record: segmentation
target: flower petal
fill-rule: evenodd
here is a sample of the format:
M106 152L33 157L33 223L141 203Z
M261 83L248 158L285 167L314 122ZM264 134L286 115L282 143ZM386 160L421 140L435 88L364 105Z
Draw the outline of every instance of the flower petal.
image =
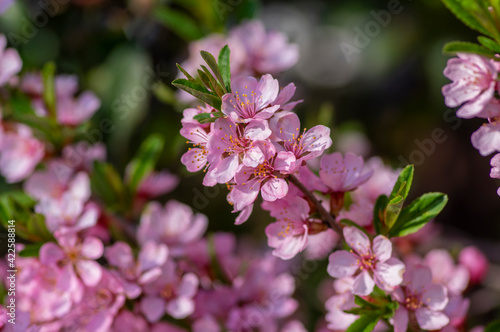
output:
M359 269L358 262L358 257L350 252L343 250L332 253L329 257L329 264L327 268L329 275L335 278L339 278L352 276Z

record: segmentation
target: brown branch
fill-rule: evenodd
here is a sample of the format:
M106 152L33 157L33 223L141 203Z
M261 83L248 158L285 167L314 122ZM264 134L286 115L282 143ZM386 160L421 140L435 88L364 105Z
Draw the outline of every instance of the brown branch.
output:
M300 180L293 175L290 175L288 178L290 182L294 184L297 188L303 192L306 196L316 207L323 220L327 222L330 228L332 228L343 240L343 232L341 227L336 223L335 219L323 206L319 200L315 197L313 193L306 188L300 181Z

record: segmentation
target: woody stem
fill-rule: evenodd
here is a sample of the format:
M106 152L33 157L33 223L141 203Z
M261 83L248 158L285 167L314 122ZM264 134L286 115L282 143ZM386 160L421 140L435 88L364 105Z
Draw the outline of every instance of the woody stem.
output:
M290 175L288 178L289 181L294 184L297 188L303 192L306 196L315 206L317 210L323 219L323 220L327 222L330 228L334 230L343 239L343 234L342 229L336 222L334 217L327 211L325 209L319 200L315 197L313 193L306 188L300 181L300 180L293 175Z

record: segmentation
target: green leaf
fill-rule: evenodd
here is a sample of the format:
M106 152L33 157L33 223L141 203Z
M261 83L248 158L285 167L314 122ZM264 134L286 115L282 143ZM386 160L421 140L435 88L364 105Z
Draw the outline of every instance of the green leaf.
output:
M355 295L355 299L354 300L355 304L361 307L368 307L374 309L372 308L377 308L379 307L372 303L367 301L359 296Z
M395 197L400 196L404 199L407 197L411 187L413 179L414 171L414 165L408 165L401 171L397 179L395 184L389 197L389 201L393 200Z
M474 43L458 41L452 41L444 45L443 49L443 53L447 55L455 55L458 53L470 53L482 55L490 58L494 57L494 53L485 47Z
M93 172L91 175L91 184L92 192L102 199L103 202L108 206L110 210L118 210L121 208L125 208L126 200L126 190L121 178L115 169L111 164L95 160Z
M221 112L212 112L210 113L201 113L194 116L193 119L198 121L200 123L208 123L213 122L217 119L221 117L223 117L224 114Z
M154 11L154 16L161 22L179 36L187 41L191 41L202 37L203 35L195 21L190 17L183 13L173 9L164 7L162 8L156 8Z
M491 323L485 328L484 332L496 332L500 331L500 320L498 320L496 321Z
M414 233L424 226L428 221L438 215L442 211L448 200L447 194L439 193L427 193L416 199L408 206L402 210L400 215L394 226L389 232L389 237L396 237L405 236L409 234Z
M204 51L199 52L203 58L221 85L224 91L225 92L226 92L225 85L225 81L224 81L220 71L217 63L213 55L208 52ZM209 71L205 69L204 67L205 73Z
M223 81L227 92L231 92L231 84L230 57L230 50L227 44L221 50L218 56L218 66L220 70Z
M466 0L442 0L446 7L460 20L470 28L490 37L494 37L494 34L489 31L485 26L489 24L489 19L485 15L489 16L489 14L484 12L483 8L476 1Z
M349 327L346 331L347 332L372 332L377 323L380 318L380 314L378 313L374 313L372 314L367 314L362 316L358 319L352 324Z
M137 153L128 166L127 182L129 185L131 192L134 193L142 180L150 174L154 169L164 145L164 139L160 135L152 134L142 143Z
M385 210L389 202L388 197L384 195L380 195L377 199L374 207L373 218L373 222L375 230L377 234L385 234L386 232L385 221Z
M211 89L215 94L221 98L225 93L225 88L219 84L208 69L203 65L200 66L203 70L203 71L206 76L206 78L208 78Z
M197 80L193 77L183 68L177 63L176 64L177 68L182 72L189 81L193 83L197 83Z
M56 119L57 116L56 111L56 101L55 82L54 84L56 67L54 62L49 62L44 65L41 71L44 89L43 94L43 99L46 107L51 118Z
M490 50L496 53L500 53L500 45L495 41L489 38L483 36L479 36L477 39L481 44Z
M383 211L383 223L386 230L390 230L396 221L400 213L405 200L410 190L413 179L414 173L414 165L408 165L401 171L398 177L390 195L388 199L387 205Z
M19 252L19 256L22 257L38 257L39 255L39 251L44 242L40 242L38 243L25 245L24 249L23 250Z
M221 99L213 93L198 84L196 84L185 79L176 79L171 83L175 86L189 93L197 98L202 101L210 105L216 109L220 111L221 105Z
M45 217L41 214L36 213L31 215L27 222L27 229L30 235L29 240L34 241L32 242L37 242L41 241L46 242L54 239L51 232L47 228L45 222Z
M384 215L385 225L387 229L391 229L396 221L401 211L403 204L405 200L402 196L398 195L388 202Z

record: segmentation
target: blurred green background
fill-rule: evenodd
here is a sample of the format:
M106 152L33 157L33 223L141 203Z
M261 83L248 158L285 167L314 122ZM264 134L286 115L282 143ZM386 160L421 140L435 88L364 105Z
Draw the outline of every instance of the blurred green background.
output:
M492 260L500 263L500 251L495 243L500 239L500 199L496 193L499 184L489 177L489 158L481 157L470 143L470 135L481 125L481 121L456 119L444 104L440 89L447 81L442 74L448 58L440 53L443 43L454 40L474 41L476 34L461 23L438 0L400 0L401 13L391 16L389 22L370 38L366 46L348 63L340 47L342 41L352 44L359 28L363 31L374 18L372 11L387 10L387 0L311 1L179 0L166 1L144 0L117 1L109 0L18 1L0 20L0 29L18 50L24 61L24 71L36 70L49 60L55 60L59 73L77 74L80 78L82 89L91 89L101 97L102 107L92 120L96 128L103 119L111 119L114 125L113 130L103 135L111 162L122 172L143 139L153 132L162 134L167 142L159 166L181 176L181 183L175 191L161 199L174 198L209 216L211 230L223 230L249 235L265 246L263 230L269 219L267 214L256 209L250 221L242 226L233 226L234 217L225 199L225 186L205 189L201 184L202 174L189 174L180 162L180 156L188 149L179 132L183 106L175 101L175 93L170 83L178 74L174 63L186 60L190 41L215 32L223 32L245 19L257 17L263 20L267 28L282 30L300 47L301 59L295 67L278 78L281 85L294 81L297 87L296 98L306 100L295 109L307 128L319 123L332 127L335 146L343 134L354 130L362 133L370 144L367 156L378 155L395 167L402 167L406 160L416 164L416 178L411 193L415 197L427 191L440 191L449 194L449 203L438 219L448 237L464 244L474 243L480 246ZM435 129L444 131L441 142L430 143ZM148 83L152 73L157 72L155 84ZM321 304L311 300L317 308L321 311Z

